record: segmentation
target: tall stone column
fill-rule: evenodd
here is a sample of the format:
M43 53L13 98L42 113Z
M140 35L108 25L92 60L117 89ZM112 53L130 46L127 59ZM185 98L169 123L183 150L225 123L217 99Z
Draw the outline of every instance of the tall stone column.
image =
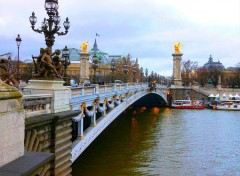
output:
M18 158L24 155L24 131L25 127L24 120L24 112L22 104L22 94L17 89L6 84L0 79L0 132L0 167L8 163L13 161Z
M172 53L173 59L173 72L174 86L177 87L182 87L181 71L181 65L182 55L184 54L180 53L174 53L173 55Z
M88 82L90 81L89 74L90 76L89 63L89 58L90 54L89 53L81 52L80 55L80 60L81 58L80 65L80 79L81 83Z

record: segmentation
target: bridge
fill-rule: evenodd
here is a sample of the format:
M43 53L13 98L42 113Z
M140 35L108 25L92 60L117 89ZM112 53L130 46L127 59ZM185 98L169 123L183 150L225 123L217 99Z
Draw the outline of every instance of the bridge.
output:
M232 92L236 90L216 90L204 89L197 87L182 87L168 88L162 85L157 85L155 90L150 90L148 83L134 83L101 85L95 85L88 87L78 87L74 88L63 86L63 81L57 81L35 80L30 81L30 85L24 88L22 93L12 87L5 84L0 79L0 100L1 104L0 109L0 123L2 131L0 135L1 158L0 163L0 175L46 175L57 175L63 176L71 174L72 168L72 164L84 151L102 132L106 128L125 110L130 106L139 102L151 103L155 103L154 105L166 104L170 96L174 99L183 99L187 94L192 98L207 97L210 92L230 91Z
M71 154L72 156L71 161L74 162L80 155L109 124L131 105L143 97L149 94L154 94L157 96L161 97L164 102L167 103L167 87L158 85L154 91L150 91L147 84L113 84L108 86L97 86L89 88L72 88L72 97L70 101L70 105L73 110L80 109L81 113L77 117L73 118L74 122L77 123L77 139L73 142ZM85 123L88 127L84 132L84 122L83 122L86 117L90 118L90 124Z
M15 132L8 135L16 136L12 142L17 141L18 153L22 152L22 157L11 156L14 158L6 157L14 161L4 161L9 164L0 163L2 167L0 169L0 174L15 172L15 168L24 168L25 170L20 169L19 173L29 175L67 175L71 173L71 165L105 128L125 110L134 103L143 98L151 95L155 97L159 97L165 105L167 102L167 94L168 90L165 86L157 85L155 90L150 90L146 83L129 83L125 84L95 85L88 87L81 87L73 88L62 86L56 86L53 89L48 87L51 91L44 91L39 82L31 82L38 85L34 87L42 94L36 94L36 90L32 86L26 87L23 91L24 95L21 97L17 90L10 89L15 96L11 97L11 101L15 98L17 101L16 109L7 110L8 117L14 115L20 119L18 130L24 131L25 135L20 135ZM8 143L11 138L4 143L7 154L13 152L5 143ZM26 167L26 162L32 163ZM12 132L11 127L9 125L9 131ZM1 99L1 103L6 100ZM17 128L16 123L13 128ZM68 102L66 105L66 98ZM18 95L16 98L16 92ZM55 82L54 84L59 84Z

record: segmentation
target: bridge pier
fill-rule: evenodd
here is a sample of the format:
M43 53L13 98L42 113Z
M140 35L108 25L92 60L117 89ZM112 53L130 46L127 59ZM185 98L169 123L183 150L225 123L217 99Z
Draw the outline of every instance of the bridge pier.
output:
M24 155L24 112L23 107L21 102L22 100L22 95L17 89L6 84L0 79L0 127L1 131L0 136L0 167Z
M25 151L32 152L38 152L53 153L53 159L50 163L45 172L50 175L54 175L58 176L59 175L63 176L71 174L71 166L72 164L70 160L71 156L70 151L71 153L72 137L72 119L78 117L81 111L66 111L60 113L50 114L46 114L29 118L26 122L25 139Z
M187 88L181 87L183 88L170 88L171 96L172 100L177 100L194 99L200 99L204 98L206 100L209 98L204 94L197 91L190 87L185 87Z

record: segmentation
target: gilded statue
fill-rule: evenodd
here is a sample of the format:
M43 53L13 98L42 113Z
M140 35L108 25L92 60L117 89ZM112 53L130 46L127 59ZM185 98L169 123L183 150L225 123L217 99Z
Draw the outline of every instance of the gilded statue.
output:
M182 53L180 51L180 47L183 46L181 43L174 43L174 47L175 53Z
M87 53L88 52L87 48L88 50L88 42L85 42L81 44L82 51L83 53Z

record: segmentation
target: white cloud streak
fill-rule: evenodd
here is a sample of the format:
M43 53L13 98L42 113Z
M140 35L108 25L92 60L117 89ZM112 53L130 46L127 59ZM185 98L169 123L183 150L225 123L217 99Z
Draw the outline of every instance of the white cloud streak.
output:
M90 0L86 1L80 0L69 0L67 1L59 0L59 13L62 19L62 23L66 17L69 17L71 24L69 32L66 36L56 37L54 48L62 48L66 45L70 47L79 48L80 44L85 41L90 41L90 48L94 41L95 32L102 34L98 39L98 44L100 49L111 54L126 54L130 53L134 58L138 58L140 64L155 72L169 75L172 71L172 61L173 43L179 41L183 43L182 51L184 54L182 59L188 59L199 62L199 66L207 62L210 53L215 61L219 60L226 66L233 66L240 62L240 0L151 0L112 0L104 1ZM45 46L44 36L36 33L31 30L31 26L28 19L33 10L38 18L36 26L40 26L41 22L47 15L44 9L44 1L16 0L0 0L0 53L12 52L16 55L16 46L15 39L18 33L21 35L23 41L21 45L21 54L22 58L28 58L39 53L39 48Z

